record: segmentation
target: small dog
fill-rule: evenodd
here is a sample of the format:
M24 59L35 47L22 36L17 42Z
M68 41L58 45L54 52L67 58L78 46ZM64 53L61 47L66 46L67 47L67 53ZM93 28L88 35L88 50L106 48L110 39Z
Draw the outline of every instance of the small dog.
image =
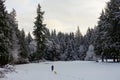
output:
M55 72L54 70L54 74L57 74L56 70Z

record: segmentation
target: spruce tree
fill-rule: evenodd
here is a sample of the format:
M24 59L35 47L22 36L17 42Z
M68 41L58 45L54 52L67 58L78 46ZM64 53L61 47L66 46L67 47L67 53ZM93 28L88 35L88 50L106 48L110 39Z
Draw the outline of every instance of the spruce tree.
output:
M118 62L118 56L120 56L120 49L119 51L120 47L120 0L110 0L110 2L108 2L106 10L106 13L108 17L108 19L107 19L110 24L110 27L108 29L108 35L107 33L108 38L106 42L108 42L108 43L109 49L108 47L110 54L110 55L113 59L114 63L116 58Z
M96 28L95 31L96 35L95 33L95 39L94 44L95 48L95 52L97 55L102 57L102 62L104 57L105 57L105 53L102 51L106 48L104 46L107 44L103 44L106 42L106 34L105 36L107 28L106 25L107 27L109 23L107 22L107 18L104 11L102 11L101 16L98 18L100 19Z
M26 36L26 39L28 46L32 40L33 40L31 35L29 31L27 38Z
M14 8L7 16L9 28L10 28L9 36L10 44L10 48L11 60L13 64L15 60L14 56L15 58L14 54L18 54L15 52L14 52L16 49L16 43L17 39L16 38L16 34L17 30L16 30L18 26L16 19L16 12Z
M82 44L83 46L83 36L80 31L79 27L78 25L77 30L75 36L75 41L74 39L75 45L74 44L75 48L75 51L76 55L80 56L79 48Z
M49 29L46 29L46 35L48 41L50 38L50 33Z
M18 22L16 20L16 13L15 9L13 9L8 16L9 21L9 25L11 29L11 45L12 43L11 49L12 47L11 51L10 51L13 57L13 61L11 62L15 63L18 63L19 55L20 47L20 43L21 39L20 41L21 37L21 33L19 29L18 28Z
M83 37L80 31L79 27L78 25L77 30L75 36L76 45L77 49L79 48L82 43L83 45Z
M41 7L40 4L38 4L37 13L36 21L34 22L35 26L34 24L34 29L33 33L37 42L37 50L35 54L36 54L36 60L38 60L42 59L45 51L44 52L45 48L46 34L46 27L45 26L47 25L43 24L43 16L44 12L41 11Z
M66 52L67 60L73 60L73 55L74 57L73 53L74 55L72 46L70 42L70 40L67 45Z
M8 20L10 29L10 35L9 33L11 43L15 42L13 40L13 38L14 28L19 25L17 25L16 16L16 12L14 8L11 13L10 11L10 14L7 15Z
M75 37L80 38L82 37L82 35L80 31L80 30L78 25L77 30L75 36Z
M7 20L7 14L8 14L6 10L5 11L4 0L0 0L0 65L4 65L8 63L9 63L10 59L10 39L9 32L10 34L10 29L8 25L8 20L7 22L8 18Z
M17 63L27 63L28 61L28 54L27 43L25 39L25 33L23 29L20 34L19 43L20 47L18 57L19 55L19 62Z
M105 11L103 11L100 17L100 21L98 22L98 26L96 28L97 35L95 36L97 36L95 42L96 40L95 45L96 45L95 48L95 52L100 54L104 60L105 57L106 59L109 58L113 58L114 63L116 58L118 62L118 58L120 55L120 45L119 47L120 43L120 26L119 28L120 24L120 0L109 0L111 1L107 3L107 8L106 6Z

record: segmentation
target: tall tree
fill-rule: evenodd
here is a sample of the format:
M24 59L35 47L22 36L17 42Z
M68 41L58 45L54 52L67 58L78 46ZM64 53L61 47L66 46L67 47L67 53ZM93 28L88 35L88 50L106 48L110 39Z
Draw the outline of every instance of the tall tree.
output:
M76 37L77 37L81 38L82 36L81 32L80 31L79 27L78 25L77 30L75 36Z
M108 51L112 54L110 54L113 58L114 63L116 58L118 62L118 56L120 56L120 49L119 51L120 47L120 0L110 0L110 2L108 2L106 10L106 13L108 17L107 21L111 24L110 25L108 29L108 34L106 34L108 37L106 42L109 42L107 43L108 45L107 51L110 50Z
M106 49L104 47L104 43L106 40L105 34L107 29L106 25L107 26L110 26L108 24L110 23L107 23L107 18L104 11L102 11L101 16L98 18L100 19L96 28L95 29L95 34L96 32L95 37L94 45L95 47L95 51L97 55L102 56L102 60L103 60L104 54L103 53L103 49Z
M80 31L80 30L78 25L77 30L75 35L76 47L79 47L83 42L83 37Z
M28 60L28 54L27 43L25 39L25 33L23 29L20 33L19 43L20 47L18 57L19 55L19 59L18 63L26 63Z
M16 35L16 34L18 31L18 24L16 20L16 12L14 8L7 16L8 16L8 20L10 29L10 35L9 33L11 45L10 48L11 46L10 51L10 52L13 57L12 63L13 63L18 60L16 60L17 58L15 55L17 54L18 50L17 51L18 45L18 39Z
M98 27L97 25L96 31L98 32L97 35L96 39L97 41L97 48L95 45L95 52L96 50L98 54L99 52L102 56L103 59L105 56L106 60L108 58L113 58L113 60L114 62L116 58L118 62L118 58L120 55L120 49L119 51L120 47L120 26L119 28L120 24L120 6L119 8L120 4L120 0L109 0L111 1L107 3L107 7L105 8L105 12L102 12L100 19L99 23L98 21Z
M4 65L8 63L9 63L10 59L10 36L9 35L10 31L10 27L8 25L7 19L8 20L7 16L8 14L6 10L5 11L4 0L0 0L0 65Z
M26 39L28 46L32 40L33 40L31 35L29 31L27 38L26 36Z
M46 34L46 27L45 26L47 25L43 24L43 16L44 12L41 11L41 7L39 3L38 5L37 11L37 15L36 20L34 24L35 24L33 33L37 42L37 50L35 54L36 54L36 60L42 59L45 51L44 52L45 48Z

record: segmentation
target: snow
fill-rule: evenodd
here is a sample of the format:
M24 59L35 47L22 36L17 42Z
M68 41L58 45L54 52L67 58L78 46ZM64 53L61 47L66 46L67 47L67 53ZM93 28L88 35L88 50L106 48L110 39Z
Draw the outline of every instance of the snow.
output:
M56 62L47 62L35 63L20 65L15 66L17 72L8 73L5 78L1 78L0 80L119 80L120 78L120 63L104 63L100 62L98 63L90 61L66 61L68 62L63 61L60 61ZM51 70L51 65L54 65L55 69L53 73Z

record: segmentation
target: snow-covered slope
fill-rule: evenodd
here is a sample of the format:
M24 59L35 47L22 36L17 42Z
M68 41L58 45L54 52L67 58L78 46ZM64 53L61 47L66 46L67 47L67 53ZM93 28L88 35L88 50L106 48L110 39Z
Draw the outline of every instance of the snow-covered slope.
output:
M94 62L80 61L74 61L62 62L58 61L60 62L50 62L34 63L30 64L20 65L15 66L17 72L9 73L6 75L6 78L0 79L1 80L120 80L120 64L118 63L103 63L99 62L99 63ZM56 70L52 72L51 69L51 65L54 65L55 69Z

